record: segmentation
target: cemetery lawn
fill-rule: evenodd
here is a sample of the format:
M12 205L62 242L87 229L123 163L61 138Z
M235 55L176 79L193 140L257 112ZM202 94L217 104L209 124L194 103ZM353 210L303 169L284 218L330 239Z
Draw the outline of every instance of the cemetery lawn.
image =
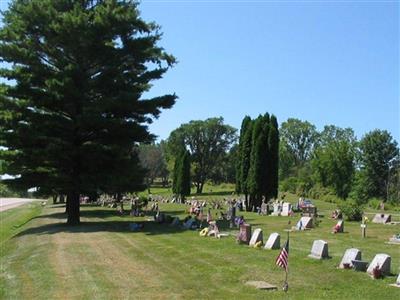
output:
M345 222L345 233L335 235L330 232L336 222L328 217L334 208L333 204L316 201L319 212L325 214L319 227L309 231L291 232L289 262L289 290L286 295L281 289L285 271L275 266L275 259L280 250L259 250L236 244L234 235L220 239L199 237L198 231L192 231L146 222L143 231L132 232L127 229L130 222L146 221L146 217L118 216L115 209L92 206L82 206L82 225L77 227L65 226L64 206L49 204L43 208L37 204L30 204L0 213L1 225L1 260L0 299L181 299L307 299L400 299L400 288L390 287L389 283L394 283L400 267L400 246L386 243L393 234L400 232L400 225L368 224L366 239L361 239L360 223ZM392 276L379 280L373 280L367 274L336 268L345 250L354 247L362 250L362 259L370 262L376 253L388 253L392 258ZM259 216L254 213L242 213L253 228L263 228L265 242L271 232L279 232L284 243L288 219L294 226L299 218L298 214L294 217ZM308 259L313 240L322 239L328 242L331 259L322 261ZM262 280L278 286L279 291L261 291L245 285L248 280ZM162 211L184 218L186 206L175 204L160 204ZM217 196L207 195L208 199L223 199L222 191L216 191ZM399 212L392 211L394 221L400 221ZM235 235L236 230L222 229ZM289 200L296 200L293 195Z

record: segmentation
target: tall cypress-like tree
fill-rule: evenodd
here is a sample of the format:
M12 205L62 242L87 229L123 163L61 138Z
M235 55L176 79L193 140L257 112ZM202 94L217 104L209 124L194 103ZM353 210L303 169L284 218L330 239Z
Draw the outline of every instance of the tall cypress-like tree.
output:
M249 182L249 172L251 159L252 141L252 134L254 125L254 121L250 121L248 125L244 134L243 143L241 149L241 154L240 158L241 162L240 176L241 186L241 191L245 196L246 206L247 210L251 210L250 200L248 196L249 192L248 186Z
M269 166L268 175L269 173L268 180L268 187L266 197L267 199L272 198L277 198L278 194L279 178L278 179L279 173L279 131L277 119L274 115L271 115L269 127L268 146Z
M190 174L191 164L190 160L191 160L189 151L187 149L182 156L182 161L181 165L182 169L180 173L182 177L181 178L180 183L181 181L181 186L180 193L182 197L183 200L185 196L186 196L190 195L191 191L191 178Z
M147 125L160 114L161 108L169 108L175 103L176 95L166 95L149 99L143 98L143 94L149 91L152 81L159 79L175 62L174 57L166 53L158 44L161 34L157 25L143 21L140 17L136 2L112 0L83 0L79 1L61 0L13 0L4 15L3 25L0 31L0 59L8 64L0 70L0 76L11 82L0 87L0 145L7 148L1 152L1 159L6 160L4 172L16 176L8 184L24 189L35 187L41 192L50 194L54 191L68 195L68 224L79 224L79 195L98 189L118 192L133 191L140 186L143 176L135 150L137 143L150 141L154 138L148 131Z
M243 175L241 171L243 168L244 161L242 158L242 154L245 151L244 146L245 135L252 121L250 117L246 115L242 122L240 133L238 149L238 153L237 155L238 159L236 165L236 192L238 193L242 193L245 189L243 185L244 180Z
M183 201L186 196L190 195L191 182L190 173L190 154L188 150L184 150L179 153L176 159L174 167L174 171L173 178L174 178L173 185L173 193L180 196Z
M252 145L250 157L250 165L248 177L248 188L250 196L250 200L251 206L256 206L259 199L261 195L261 175L263 166L262 164L263 160L262 155L263 155L264 141L262 137L263 125L264 117L260 115L256 120L255 118L252 134Z

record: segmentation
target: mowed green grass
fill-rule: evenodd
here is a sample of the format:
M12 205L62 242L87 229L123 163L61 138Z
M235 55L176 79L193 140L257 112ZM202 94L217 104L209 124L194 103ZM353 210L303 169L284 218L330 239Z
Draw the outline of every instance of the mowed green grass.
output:
M286 294L280 289L284 279L284 271L274 265L279 250L264 250L236 244L235 239L236 230L222 229L232 235L219 240L211 237L200 237L198 232L147 222L145 217L118 216L115 209L90 206L82 207L82 226L70 227L65 225L64 206L57 205L22 207L0 214L2 223L1 248L1 299L221 299L400 299L400 289L388 285L397 279L394 275L381 280L373 280L365 273L336 269L346 248L356 247L362 251L363 260L371 261L376 253L388 253L392 258L392 273L397 275L400 267L400 246L387 244L389 237L400 231L400 225L368 224L366 240L361 238L360 223L345 222L345 233L335 235L330 232L336 222L328 217L334 206L328 203L316 202L320 210L325 216L318 228L308 231L290 233L290 257L289 290ZM253 228L262 228L265 241L271 232L279 232L284 242L289 219L294 226L300 216L286 217L259 216L254 213L242 213ZM320 261L307 258L315 239L322 239L328 242L331 259ZM248 280L264 280L279 287L279 291L261 291L245 285ZM162 211L183 218L186 214L187 206L176 204L160 204ZM130 233L127 226L132 222L145 222L144 230ZM207 199L221 199L228 196L217 190L218 196L207 195ZM295 196L288 196L289 200L294 200ZM398 215L393 220L400 221Z

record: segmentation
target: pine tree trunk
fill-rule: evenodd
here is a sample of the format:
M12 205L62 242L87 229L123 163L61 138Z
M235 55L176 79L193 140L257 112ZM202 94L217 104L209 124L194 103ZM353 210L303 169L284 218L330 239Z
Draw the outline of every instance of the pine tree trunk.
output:
M79 193L72 193L67 196L67 215L68 213L67 224L70 225L78 225L80 222L80 210Z

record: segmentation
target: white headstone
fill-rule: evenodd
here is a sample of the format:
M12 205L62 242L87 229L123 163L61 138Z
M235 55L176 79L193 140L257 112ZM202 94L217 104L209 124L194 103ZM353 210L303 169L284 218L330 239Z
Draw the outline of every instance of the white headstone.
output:
M376 254L374 258L370 264L366 272L372 275L373 274L373 270L377 265L380 268L383 275L386 275L390 274L391 261L391 257L389 255L385 254Z
M373 219L372 222L374 223L383 224L391 222L391 215L389 214L376 214Z
M309 255L310 258L318 259L322 259L329 258L328 251L328 243L322 240L315 240L312 247L311 252Z
M256 228L258 229L255 229L250 240L249 245L250 246L254 246L257 242L261 241L262 243L263 239L263 235L262 230L261 228Z
M287 202L283 203L281 215L284 216L289 216L290 213L292 209L291 206L291 204Z
M351 248L346 250L342 259L339 265L339 268L344 268L344 264L348 264L350 269L351 267L352 269L353 265L352 260L361 260L361 252L359 249L353 248Z
M273 205L273 211L272 215L277 216L281 214L281 207L279 203L278 202L274 202Z
M280 247L280 237L279 233L271 233L265 245L264 249L279 249Z
M296 227L297 230L303 230L312 228L313 226L312 218L310 217L301 217L301 218L297 224Z

